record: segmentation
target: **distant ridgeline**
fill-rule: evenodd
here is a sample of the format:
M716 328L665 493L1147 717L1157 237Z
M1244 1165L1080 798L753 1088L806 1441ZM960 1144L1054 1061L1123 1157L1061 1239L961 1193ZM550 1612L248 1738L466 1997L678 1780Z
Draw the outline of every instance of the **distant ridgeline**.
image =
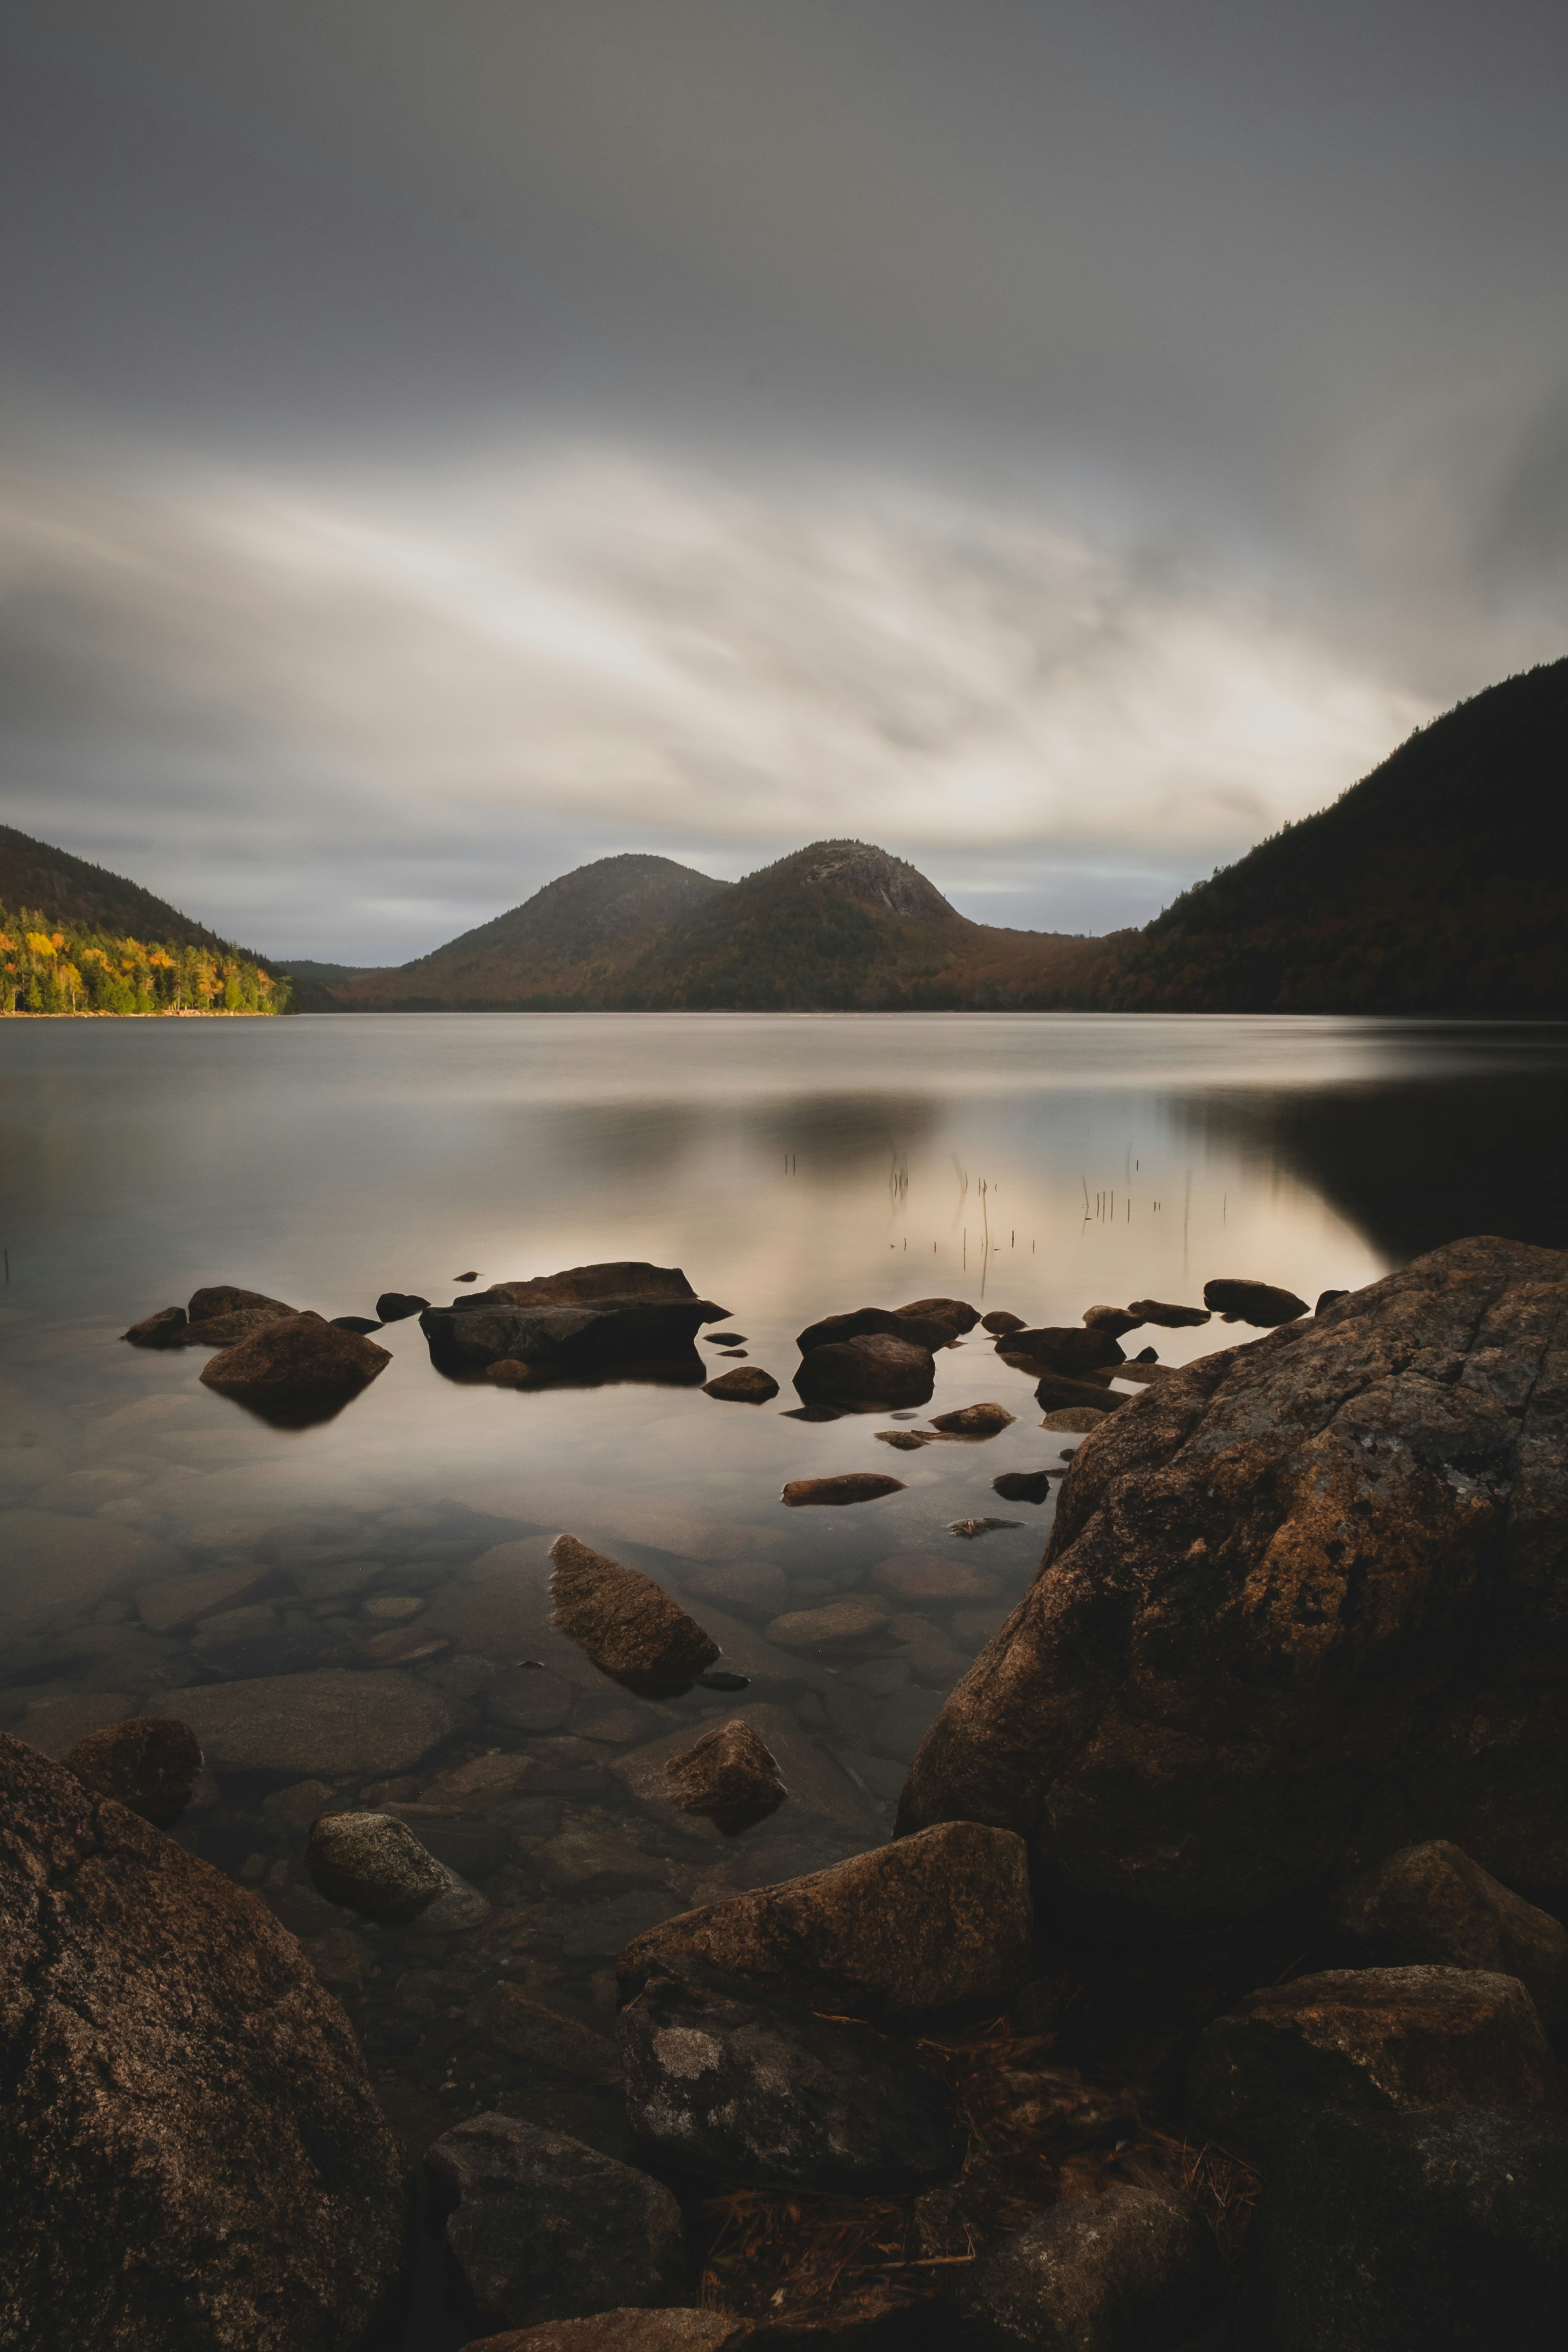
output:
M183 942L150 943L94 929L60 928L37 909L10 912L0 904L0 1015L54 1014L145 1015L203 1013L270 1015L289 1009L289 983L237 954Z

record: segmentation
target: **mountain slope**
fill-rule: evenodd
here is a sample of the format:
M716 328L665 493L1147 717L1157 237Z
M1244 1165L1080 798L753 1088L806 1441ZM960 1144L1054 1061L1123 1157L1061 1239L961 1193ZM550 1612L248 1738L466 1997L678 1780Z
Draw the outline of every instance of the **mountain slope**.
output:
M1568 905L1560 845L1568 793L1568 659L1502 681L1433 721L1323 812L1291 825L1183 897L1124 947L1100 982L1101 1001L1110 1010L1336 1012L1546 1015L1568 1012Z
M563 1009L596 1004L619 971L648 951L668 925L684 913L728 892L731 887L659 856L623 855L595 861L544 887L529 900L405 966L362 973L342 984L325 983L334 1007L346 1010Z
M146 943L193 945L214 950L233 945L131 880L5 825L0 825L0 905L40 912L66 926L132 937ZM250 950L240 950L252 962L266 962Z

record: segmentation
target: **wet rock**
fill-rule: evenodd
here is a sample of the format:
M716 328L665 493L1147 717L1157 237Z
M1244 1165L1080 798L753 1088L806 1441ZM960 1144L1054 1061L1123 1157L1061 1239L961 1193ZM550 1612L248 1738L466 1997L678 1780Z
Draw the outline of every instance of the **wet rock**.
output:
M707 1344L721 1349L743 1347L746 1343L747 1335L731 1331L707 1334Z
M155 1349L183 1345L187 1324L186 1311L183 1307L172 1306L160 1310L132 1326L121 1337L135 1347Z
M779 1393L779 1384L761 1368L750 1366L736 1369L703 1384L705 1393L721 1401L735 1401L759 1404L768 1401Z
M270 1306L237 1309L189 1323L184 1336L187 1343L226 1349L287 1318L285 1312Z
M527 1756L500 1753L477 1757L441 1774L425 1791L424 1801L430 1806L454 1811L484 1811L505 1801L516 1792L538 1769L535 1759Z
M347 1395L359 1391L392 1360L390 1354L368 1338L336 1329L316 1315L279 1318L207 1362L199 1376L204 1384L226 1393L267 1399L305 1393Z
M1111 1334L1081 1327L1030 1327L1007 1334L997 1342L997 1351L1008 1360L1024 1360L1034 1370L1072 1377L1101 1368L1115 1366L1124 1360L1124 1352Z
M1309 1314L1307 1303L1288 1290L1256 1280L1224 1278L1205 1283L1204 1304L1210 1311L1261 1328L1274 1328Z
M1101 1330L1118 1339L1127 1332L1139 1328L1143 1318L1132 1311L1108 1305L1096 1305L1085 1310L1081 1319L1087 1328Z
M766 1629L766 1638L784 1649L830 1647L859 1643L879 1633L889 1623L889 1610L867 1596L854 1595L805 1610L787 1612L772 1621Z
M350 2347L366 2336L402 2275L408 2210L399 2160L342 2008L321 1986L292 1938L253 1897L126 1810L91 1795L71 1774L19 1742L0 1736L0 2011L6 2018L6 2128L0 2145L0 2306L16 2345L125 2346L150 2352L253 2352L256 2346Z
M419 1313L430 1304L428 1300L416 1295L389 1291L379 1296L375 1303L375 1314L383 1324L408 1318Z
M520 1667L500 1673L486 1684L483 1696L487 1711L498 1721L518 1730L532 1733L554 1732L564 1724L572 1704L572 1687L562 1677L546 1669Z
M692 1747L665 1765L672 1801L681 1811L711 1820L725 1834L736 1834L771 1814L785 1801L787 1793L773 1756L750 1727L734 1718L704 1734Z
M1079 1406L1068 1406L1049 1412L1043 1416L1041 1427L1064 1434L1089 1435L1110 1417L1106 1410Z
M867 1307L825 1318L801 1330L795 1342L804 1357L829 1345L844 1345L863 1338L886 1337L929 1352L947 1344L953 1332L946 1321L908 1317L897 1310Z
M381 1321L359 1316L347 1315L328 1318L333 1328L367 1335L382 1328Z
M723 1309L696 1297L683 1274L642 1264L624 1263L570 1270L553 1276L491 1284L484 1293L455 1301L448 1309L426 1307L419 1318L435 1362L447 1371L476 1370L501 1358L585 1370L612 1361L679 1357L689 1349L702 1324L723 1319Z
M879 1498L904 1489L905 1482L880 1474L853 1473L837 1475L792 1481L784 1486L781 1498L787 1508L817 1506L843 1506Z
M331 1811L321 1814L311 1825L304 1855L314 1884L326 1899L375 1919L407 1922L448 1890L448 1874L403 1822L384 1813Z
M1321 1292L1312 1310L1314 1316L1321 1315L1329 1307L1352 1294L1344 1289L1329 1289Z
M610 2311L486 2338L465 2347L463 2352L739 2352L752 2343L757 2332L752 2322L725 2313L696 2308Z
M882 1592L906 1602L919 1605L989 1601L999 1597L1003 1589L997 1578L960 1559L951 1559L937 1554L912 1552L895 1554L879 1562L873 1571L873 1581Z
M932 1417L931 1426L946 1436L976 1439L991 1438L1014 1423L1015 1416L997 1402L984 1402Z
M467 2021L506 2052L599 2088L617 2087L622 2082L622 2066L611 2017L605 2011L510 1984L495 1984L480 1994L469 2006Z
M679 1692L719 1658L718 1644L656 1581L595 1551L571 1535L562 1535L552 1547L554 1622L601 1670L626 1687L651 1697Z
M1158 1364L1157 1351L1152 1346L1140 1350L1136 1356L1131 1360L1131 1364L1123 1377L1138 1378L1142 1376L1132 1370L1131 1366L1150 1366Z
M319 1560L296 1560L290 1569L300 1597L311 1601L342 1598L363 1591L383 1573L385 1564L381 1558L341 1555Z
M1223 1922L1312 1894L1400 1843L1447 1836L1503 1883L1543 1890L1568 1887L1568 1726L1542 1660L1563 1654L1568 1484L1562 1433L1562 1308L1568 1300L1568 1258L1509 1241L1456 1243L1356 1293L1322 1320L1302 1320L1172 1372L1092 1435L1064 1484L1044 1562L1020 1607L968 1674L915 1760L900 1814L903 1829L978 1815L1018 1826L1070 1908L1103 1921Z
M149 1631L159 1634L182 1632L205 1617L246 1604L278 1582L277 1570L268 1563L221 1570L143 1589L133 1595L137 1613Z
M541 1383L544 1377L529 1363L513 1357L505 1357L490 1362L484 1369L484 1378L494 1385L507 1387L522 1387Z
M1016 1528L1023 1523L994 1517L977 1517L950 1523L949 1533L971 1541L990 1532Z
M649 1973L619 2016L618 2032L630 2125L669 2162L735 2183L843 2191L906 2187L956 2170L960 2151L947 2088L867 2032L826 2020L716 1970L688 1962Z
M874 1849L834 1866L679 1916L630 1943L621 1954L618 1973L624 1993L634 1993L652 1970L695 1958L787 1998L855 2015L919 2016L972 2000L1005 2000L1033 1971L1031 1902L1024 1846L1008 1832L965 1822Z
M1027 1328L1025 1318L1003 1310L993 1310L981 1317L981 1328L993 1335L1003 1336Z
M1040 1379L1036 1389L1036 1401L1047 1411L1086 1409L1103 1413L1121 1408L1131 1401L1102 1382L1072 1379L1058 1374L1047 1374ZM1125 1376L1127 1367L1123 1367L1121 1373Z
M799 1821L812 1832L830 1832L840 1839L858 1843L886 1832L862 1794L830 1759L803 1734L797 1720L788 1708L763 1701L737 1709L735 1719L744 1724L773 1756L790 1797L788 1822ZM665 1765L691 1744L686 1727L611 1760L611 1770L662 1827L686 1837L710 1835L717 1847L721 1832L706 1825L700 1817L681 1813L671 1801Z
M874 1432L877 1440L900 1451L914 1451L936 1441L934 1433L905 1430Z
M219 1285L197 1289L186 1305L192 1325L205 1324L229 1314L248 1311L265 1311L276 1318L297 1318L301 1310L265 1295L234 1286Z
M1568 1932L1558 1919L1531 1905L1495 1880L1451 1842L1438 1840L1403 1848L1341 1890L1328 1906L1330 1919L1359 1960L1379 1969L1432 1965L1501 1973L1522 1981L1549 2029L1568 2027Z
M434 1935L458 1935L485 1926L492 1916L492 1907L487 1898L477 1889L464 1882L455 1872L448 1871L447 1889L418 1915L420 1932Z
M68 1750L61 1761L90 1792L115 1800L143 1820L162 1828L173 1823L189 1807L202 1768L202 1750L193 1732L184 1721L146 1717L121 1721L92 1732Z
M1199 1307L1149 1299L1131 1301L1127 1311L1136 1316L1141 1323L1152 1324L1165 1328L1196 1328L1211 1320L1211 1311L1206 1307Z
M1568 2292L1568 2124L1561 2116L1452 2105L1412 2115L1335 2113L1305 2119L1270 2164L1247 2246L1255 2336L1276 2352L1474 2352L1495 2346L1515 2352L1555 2352Z
M991 2247L962 2272L943 2307L965 2352L1178 2352L1224 2311L1226 2276L1213 2235L1190 2200L1173 2188L1113 2183L1101 2194L1068 2198Z
M1033 1472L1016 1472L1005 1474L993 1480L993 1489L1003 1499L1038 1505L1047 1500L1051 1473L1044 1470Z
M680 2211L668 2188L580 2141L496 2113L474 2117L438 2139L425 2158L435 2198L449 2207L443 2231L447 2249L482 2323L512 2326L625 2307L639 2308L668 2302L679 2291L687 2266Z
M309 1674L203 1686L181 1692L180 1713L200 1740L209 1767L220 1772L268 1770L304 1777L344 1775L384 1777L410 1769L452 1732L452 1708L439 1693L395 1670L352 1671L327 1667Z
M1192 2061L1190 2090L1194 2112L1213 2136L1245 2151L1267 2150L1295 2128L1300 2111L1327 2105L1383 2110L1458 2105L1554 2109L1559 2104L1556 2067L1533 2004L1521 1984L1512 1977L1460 1969L1425 1967L1328 1971L1252 1993L1231 2013L1205 2026Z
M921 1405L930 1399L934 1386L934 1362L929 1349L900 1338L868 1336L820 1346L805 1357L795 1377L795 1387L805 1403Z
M973 1329L980 1319L977 1310L969 1302L947 1297L930 1297L909 1303L895 1311L901 1321L922 1321L934 1325L946 1333L949 1339L959 1338Z

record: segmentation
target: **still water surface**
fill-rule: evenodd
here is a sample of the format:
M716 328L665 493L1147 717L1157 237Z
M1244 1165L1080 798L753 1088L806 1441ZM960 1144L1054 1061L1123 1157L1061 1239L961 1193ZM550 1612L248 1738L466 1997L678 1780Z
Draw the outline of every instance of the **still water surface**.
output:
M689 1903L850 1852L883 1836L909 1756L954 1677L1027 1583L1053 1507L997 1502L996 1475L1058 1464L1073 1439L1042 1428L1030 1381L997 1361L983 1332L940 1356L932 1412L995 1399L1017 1416L994 1441L895 1454L874 1438L889 1416L792 1420L795 1332L827 1312L946 1294L1049 1325L1138 1296L1196 1302L1212 1276L1256 1276L1300 1293L1361 1286L1434 1242L1484 1229L1565 1243L1561 1163L1568 1034L1558 1028L1300 1018L487 1016L0 1025L0 1722L38 1735L106 1713L178 1712L178 1691L243 1675L354 1665L394 1601L448 1642L405 1670L450 1703L454 1731L404 1789L496 1746L533 1759L523 1791L479 1818L446 1822L447 1853L485 1886L500 1925L469 1941L361 1928L338 1979L412 2147L458 2114L520 2096L617 2147L615 2101L489 2048L463 2006L500 1973L603 2005L615 1949L636 1927ZM784 1390L761 1409L637 1382L523 1393L448 1382L432 1370L416 1321L382 1330L395 1361L347 1411L312 1430L279 1432L198 1385L205 1349L146 1354L118 1344L127 1324L212 1282L236 1283L327 1314L368 1313L388 1287L445 1302L469 1268L487 1282L615 1258L680 1266ZM658 1576L713 1627L752 1685L742 1698L627 1703L544 1629L545 1547L563 1526ZM629 1756L740 1705L762 1705L811 1800L731 1843L637 1800ZM310 1892L279 1775L222 1786L178 1834L253 1884L302 1935L343 1923ZM888 1629L850 1653L781 1651L764 1630L780 1612L877 1586L879 1562L913 1551L975 1571L981 1598L890 1612ZM143 1624L133 1595L149 1584L249 1562L273 1565L274 1583L243 1626L159 1634ZM893 1472L906 1491L849 1510L784 1511L784 1480L856 1468ZM557 1721L531 1731L486 1703L524 1645L565 1685ZM1251 1335L1215 1325L1140 1333L1171 1363ZM1026 1523L965 1542L950 1523L986 1513ZM331 1777L335 1802L363 1801L363 1773Z

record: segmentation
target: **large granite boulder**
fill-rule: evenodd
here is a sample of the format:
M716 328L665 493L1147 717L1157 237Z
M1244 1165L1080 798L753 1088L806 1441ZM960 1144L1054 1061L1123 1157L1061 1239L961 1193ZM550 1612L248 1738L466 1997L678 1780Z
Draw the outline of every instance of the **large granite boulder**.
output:
M1227 2145L1265 2154L1297 2128L1303 2112L1324 2107L1394 2110L1456 2105L1552 2110L1560 2105L1557 2068L1530 1995L1513 1977L1441 1966L1329 1971L1260 1990L1203 2030L1191 2065L1192 2110L1205 2131Z
M514 1359L533 1368L556 1367L564 1373L585 1372L610 1363L684 1357L703 1324L723 1319L727 1310L696 1296L682 1272L627 1262L574 1269L551 1276L500 1283L454 1300L447 1308L426 1307L418 1318L435 1365L449 1372L477 1371L497 1361Z
M976 1999L1006 2000L1032 1971L1033 1916L1024 1848L1016 1837L971 1823L950 1823L922 1836L873 1849L833 1866L672 1917L632 1939L621 1953L617 1970L624 1998L631 1998L652 1973L695 1960L811 2006L874 2018L919 2016Z
M1331 2112L1308 2120L1279 2147L1265 2181L1245 2253L1251 2280L1249 2342L1272 2352L1548 2352L1561 2342L1568 2296L1568 2121L1559 2115L1452 2106L1404 2114Z
M847 2191L921 2185L956 2170L963 2150L947 2087L877 2036L745 1986L719 1971L689 1962L647 1978L620 2014L618 2032L629 2119L635 2131L671 2164L731 2183Z
M347 1397L357 1393L392 1360L389 1352L365 1336L339 1329L314 1313L271 1318L203 1366L201 1382L223 1392L261 1403L288 1401L297 1397Z
M903 1834L947 1819L993 1822L1019 1831L1059 1902L1105 1924L1181 1926L1241 1916L1318 1893L1410 1841L1447 1836L1504 1883L1533 1891L1568 1888L1568 1256L1506 1240L1451 1244L1307 1319L1170 1373L1097 1429L1074 1457L1037 1580L952 1695L915 1759L898 1817Z
M5 2056L6 2126L0 2137L0 2334L18 2347L58 2345L136 2352L350 2352L363 2343L403 2273L409 2209L397 2152L379 2111L348 2022L290 1937L257 1900L148 1824L19 1741L0 1735L0 2016Z

